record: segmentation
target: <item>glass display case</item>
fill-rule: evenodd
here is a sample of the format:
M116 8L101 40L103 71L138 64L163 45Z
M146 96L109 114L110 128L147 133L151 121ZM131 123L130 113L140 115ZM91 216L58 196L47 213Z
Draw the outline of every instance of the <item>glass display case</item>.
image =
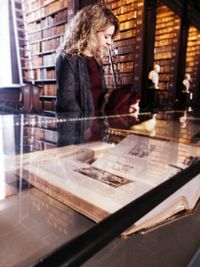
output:
M166 111L155 114L142 113L136 118L128 114L100 116L76 116L76 114L58 114L54 116L32 114L0 115L0 169L1 175L0 198L0 233L1 243L0 256L1 266L60 266L66 262L66 266L141 266L187 266L200 245L199 225L200 215L199 205L200 165L199 161L200 151L200 116L193 111Z

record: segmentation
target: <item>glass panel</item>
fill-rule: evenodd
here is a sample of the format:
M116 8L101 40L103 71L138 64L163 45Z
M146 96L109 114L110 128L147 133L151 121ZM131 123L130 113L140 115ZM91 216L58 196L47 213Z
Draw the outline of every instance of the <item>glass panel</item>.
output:
M97 117L77 117L73 114L68 114L51 116L35 115L0 115L0 172L1 176L0 185L0 205L1 221L0 234L2 245L0 256L3 265L16 266L27 266L43 258L65 243L85 232L110 215L176 174L182 171L195 162L200 154L200 117L193 112L183 111L172 112L168 111L152 115L148 113L140 114L137 120L129 115L112 115ZM136 227L124 232L125 236L131 236L131 240L135 240L136 236L131 234L154 229L153 232L160 233L155 227L162 225L177 218L177 213L182 213L187 208L181 198L172 198L172 202L167 202L167 213L158 211L158 220L150 216L147 221L139 222ZM199 176L190 182L190 192L197 192L197 197L190 206L194 208L199 197L198 192ZM108 247L118 244L118 240L111 242ZM130 241L120 241L122 247ZM102 253L108 253L105 247ZM190 194L186 195L190 199Z

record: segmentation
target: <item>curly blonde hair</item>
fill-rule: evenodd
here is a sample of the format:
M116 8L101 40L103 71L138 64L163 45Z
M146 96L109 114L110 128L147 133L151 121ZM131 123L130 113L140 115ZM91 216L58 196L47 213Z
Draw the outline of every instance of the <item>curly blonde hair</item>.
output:
M99 51L95 48L94 41L95 33L97 32L106 30L107 27L113 25L115 29L112 37L114 38L117 34L119 30L119 21L111 11L103 4L97 3L98 4L89 5L78 11L76 15L71 19L67 26L64 36L63 42L57 51L63 51L67 54L74 55L85 55L85 52L89 50L97 60L101 60L101 55Z

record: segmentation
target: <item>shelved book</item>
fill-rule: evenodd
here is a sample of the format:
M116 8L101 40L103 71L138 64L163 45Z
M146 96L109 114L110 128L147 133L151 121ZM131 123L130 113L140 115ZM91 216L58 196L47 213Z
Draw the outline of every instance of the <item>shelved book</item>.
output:
M16 168L13 168L14 160L6 162L11 166L9 171L16 171L21 178L25 179L38 188L91 219L98 222L110 215L157 186L188 167L190 164L200 156L200 147L196 146L182 144L134 135L129 135L114 147L109 144L101 143L95 146L95 144L69 146L51 149L43 152L34 152L30 158L27 154L23 162L16 164ZM157 206L138 221L126 231L122 235L129 235L141 231L150 229L162 223L167 221L177 214L183 211L192 211L195 207L200 197L200 173L198 175ZM104 150L100 147L104 144Z

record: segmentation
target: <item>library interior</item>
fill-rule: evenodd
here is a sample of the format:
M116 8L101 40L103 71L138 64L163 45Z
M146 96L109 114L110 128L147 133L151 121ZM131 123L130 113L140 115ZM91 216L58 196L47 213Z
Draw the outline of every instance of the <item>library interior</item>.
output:
M64 266L105 267L200 267L200 70L200 0L0 0L1 5L0 28L0 215L0 267L59 267Z

